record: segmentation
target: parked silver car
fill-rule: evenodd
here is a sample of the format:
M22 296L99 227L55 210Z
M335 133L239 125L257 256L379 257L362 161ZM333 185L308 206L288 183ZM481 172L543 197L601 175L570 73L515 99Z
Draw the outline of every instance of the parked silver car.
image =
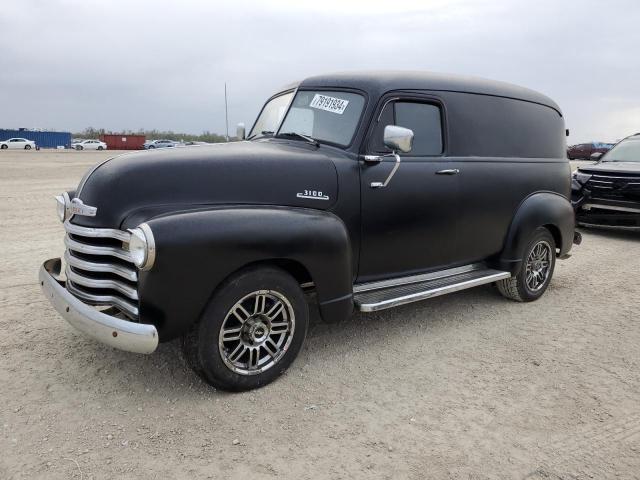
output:
M172 140L160 139L162 140L154 140L145 145L145 149L152 149L161 148L174 147L178 145L180 143Z

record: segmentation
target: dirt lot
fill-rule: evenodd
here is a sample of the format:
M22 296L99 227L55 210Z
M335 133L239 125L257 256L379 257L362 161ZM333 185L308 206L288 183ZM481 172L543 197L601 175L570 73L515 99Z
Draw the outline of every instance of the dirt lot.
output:
M42 260L61 255L63 230L55 215L53 195L76 185L85 170L109 152L0 152L0 307L0 450L0 478L273 478L530 478L640 478L640 235L587 231L571 259L559 262L550 290L535 304L517 304L504 299L488 286L377 314L357 315L342 325L314 324L301 355L286 375L268 387L242 395L217 392L194 376L182 360L177 343L164 344L150 357L120 352L83 338L61 319L42 296L36 278Z

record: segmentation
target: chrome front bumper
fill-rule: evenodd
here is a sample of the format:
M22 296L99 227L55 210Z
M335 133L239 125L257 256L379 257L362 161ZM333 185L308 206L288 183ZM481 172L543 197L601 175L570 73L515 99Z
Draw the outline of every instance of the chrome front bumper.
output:
M93 339L118 349L131 352L148 354L153 352L158 347L158 334L156 329L153 325L136 323L105 314L84 303L72 295L66 290L64 282L55 278L60 274L61 261L58 257L46 261L39 269L39 280L45 295L50 301L58 313L74 327Z

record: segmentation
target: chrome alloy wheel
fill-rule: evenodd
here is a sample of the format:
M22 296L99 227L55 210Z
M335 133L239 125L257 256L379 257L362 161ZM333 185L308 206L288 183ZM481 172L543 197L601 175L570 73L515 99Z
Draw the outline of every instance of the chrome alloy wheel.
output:
M278 292L271 290L259 290L245 296L233 305L226 315L219 334L219 352L225 364L236 373L244 375L253 375L261 373L272 367L284 356L292 341L295 327L295 316L293 308L287 298Z
M531 292L535 292L541 289L545 284L549 277L553 251L549 243L544 240L535 244L530 253L527 259L526 266L526 283Z

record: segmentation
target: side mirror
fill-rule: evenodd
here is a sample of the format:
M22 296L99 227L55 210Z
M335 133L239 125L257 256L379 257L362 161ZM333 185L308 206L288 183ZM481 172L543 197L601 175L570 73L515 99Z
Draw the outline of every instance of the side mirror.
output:
M246 136L245 127L244 123L239 123L237 126L237 135L238 140L244 140Z
M383 140L386 147L392 150L393 153L391 155L395 157L395 163L393 168L387 178L384 182L373 182L370 184L371 188L386 188L400 166L401 159L397 152L407 153L411 151L412 147L414 134L412 130L406 128L393 125L389 125L385 127ZM365 161L374 162L380 161L382 157L365 156Z
M384 144L390 149L395 152L400 151L398 152L406 153L411 151L413 142L414 134L412 130L402 127L394 125L387 125L384 130Z
M590 155L590 160L595 161L599 161L603 154L602 152L595 152Z

